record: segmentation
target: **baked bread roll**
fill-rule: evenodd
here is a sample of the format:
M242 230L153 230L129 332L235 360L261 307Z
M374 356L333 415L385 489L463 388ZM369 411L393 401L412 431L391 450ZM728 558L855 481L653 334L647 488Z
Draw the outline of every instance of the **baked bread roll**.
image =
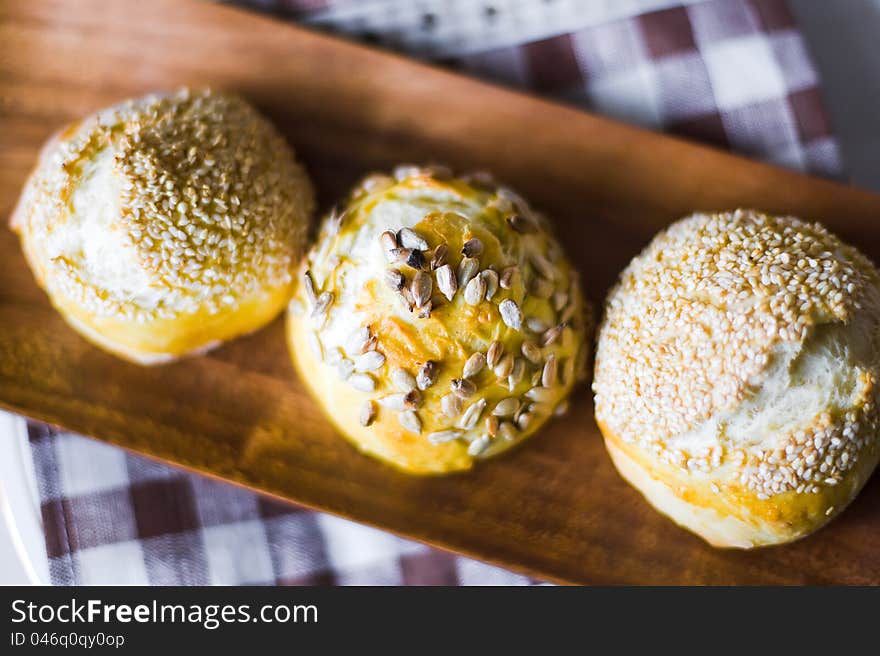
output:
M241 98L211 92L182 90L171 95L153 95L114 106L67 127L45 146L11 220L36 278L62 316L87 339L119 356L144 364L163 362L260 328L284 308L291 295L295 268L303 252L313 200L312 186L280 134Z
M632 261L609 296L598 340L594 382L596 416L609 452L620 473L659 510L716 546L747 548L788 542L809 534L838 514L857 494L878 462L877 384L880 368L880 299L877 270L867 258L816 224L743 210L720 214L697 214L671 225Z
M494 456L534 433L551 415L565 410L567 397L586 367L586 308L576 275L543 219L510 190L497 187L484 178L456 180L440 169L398 168L392 176L376 175L366 178L343 209L325 218L317 242L304 262L288 316L289 343L299 375L343 435L363 451L411 473L426 474L468 469L476 459Z

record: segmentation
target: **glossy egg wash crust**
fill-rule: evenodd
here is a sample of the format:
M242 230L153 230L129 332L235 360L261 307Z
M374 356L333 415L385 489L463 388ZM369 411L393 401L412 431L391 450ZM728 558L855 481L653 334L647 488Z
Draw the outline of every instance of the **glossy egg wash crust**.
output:
M263 323L266 316L282 308L292 288L293 271L303 251L313 204L311 185L282 136L245 101L233 95L185 89L172 94L154 95L116 105L69 127L49 141L25 189L13 220L33 270L57 307L86 335L121 354L139 360L165 359L209 345L234 333L259 327L242 315L246 311ZM215 332L198 329L203 320L217 328Z
M621 472L669 515L716 543L750 546L790 540L811 531L839 511L855 495L875 465L878 451L877 382L880 371L880 296L877 271L867 258L816 224L747 211L691 216L666 229L630 264L609 296L598 340L594 382L596 416Z
M413 473L435 473L469 468L474 460L497 454L535 432L552 414L564 412L571 389L585 374L590 350L585 338L590 317L575 273L546 224L518 195L483 176L456 179L440 168L399 167L392 175L373 175L364 180L344 207L325 219L316 244L304 262L289 313L289 335L294 358L303 379L343 433L364 451Z

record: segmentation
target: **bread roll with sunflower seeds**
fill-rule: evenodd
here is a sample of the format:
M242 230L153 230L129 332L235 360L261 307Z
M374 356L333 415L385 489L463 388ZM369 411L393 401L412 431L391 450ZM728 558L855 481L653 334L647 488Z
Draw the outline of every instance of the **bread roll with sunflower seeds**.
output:
M744 210L719 214L696 214L669 227L632 261L609 296L598 340L594 382L596 417L618 471L662 512L716 546L747 548L793 541L818 529L842 510L859 492L877 463L880 452L877 409L878 379L880 375L880 278L871 261L818 225Z
M372 175L362 182L344 207L325 218L316 244L303 263L288 317L289 346L301 378L344 436L364 452L410 473L431 474L467 469L477 460L496 455L536 432L554 413L563 411L573 386L583 377L587 356L587 310L576 275L545 222L518 195L481 177L456 179L440 169L400 167L391 175Z
M295 268L303 252L314 197L309 180L280 134L246 102L232 95L184 90L171 94L149 96L117 105L67 127L45 146L11 220L36 278L62 316L88 340L124 358L143 364L164 362L257 329L283 310L291 294Z

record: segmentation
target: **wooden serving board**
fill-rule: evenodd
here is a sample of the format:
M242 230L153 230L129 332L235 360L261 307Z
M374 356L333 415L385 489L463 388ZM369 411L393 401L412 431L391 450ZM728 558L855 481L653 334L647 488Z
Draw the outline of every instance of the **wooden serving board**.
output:
M0 217L7 217L43 140L62 124L125 97L184 84L214 86L242 92L274 120L307 163L325 205L341 196L362 173L404 162L442 161L462 170L484 167L514 186L553 217L594 302L600 302L619 271L659 228L689 211L748 206L820 220L880 260L880 196L740 159L703 147L640 130L224 7L176 0L44 2L6 0L0 4ZM182 466L536 576L560 582L673 584L680 583L880 583L880 481L876 475L856 503L828 528L794 545L747 553L715 550L660 516L617 476L603 448L586 385L577 393L571 413L516 450L465 474L442 478L410 478L361 455L336 434L306 394L289 364L280 320L255 335L234 342L209 355L154 369L126 364L90 346L64 325L33 281L11 232L0 228L0 406Z

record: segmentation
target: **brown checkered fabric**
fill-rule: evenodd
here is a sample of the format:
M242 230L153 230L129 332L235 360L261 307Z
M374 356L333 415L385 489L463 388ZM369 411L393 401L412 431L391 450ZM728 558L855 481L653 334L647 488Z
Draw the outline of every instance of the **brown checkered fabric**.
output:
M837 146L823 107L817 77L797 28L782 0L714 0L676 3L669 0L619 0L614 3L541 0L495 0L490 3L455 0L249 0L249 6L444 63L496 81L548 95L620 119L707 142L762 159L829 176L841 174ZM104 583L199 584L529 584L530 579L322 514L272 502L248 492L147 461L98 442L31 424L30 440L41 499L52 581L57 584Z

